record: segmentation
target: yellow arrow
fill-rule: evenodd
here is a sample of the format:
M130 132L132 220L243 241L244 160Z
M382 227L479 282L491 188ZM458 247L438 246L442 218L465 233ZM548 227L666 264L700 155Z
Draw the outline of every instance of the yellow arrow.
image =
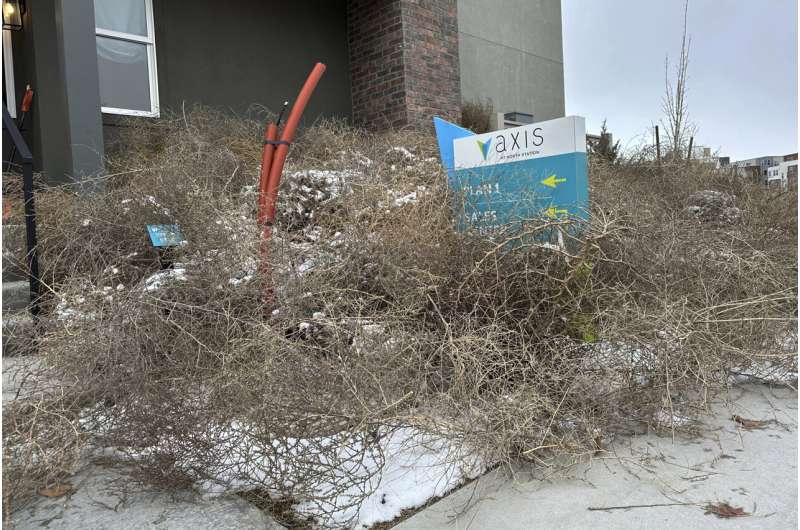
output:
M555 174L554 174L541 181L541 183L552 188L556 188L557 184L566 182L568 180L565 178L557 178Z
M554 218L558 216L559 215L564 215L568 214L568 210L564 209L558 209L554 206L552 206L544 210L544 214L549 217Z

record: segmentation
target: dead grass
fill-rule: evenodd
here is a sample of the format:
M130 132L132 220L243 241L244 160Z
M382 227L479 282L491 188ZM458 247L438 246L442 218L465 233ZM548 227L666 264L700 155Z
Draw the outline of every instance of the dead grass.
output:
M694 414L729 383L729 370L769 366L776 372L795 370L796 274L796 192L774 193L696 164L662 168L643 162L592 166L592 221L580 238L561 252L528 242L512 248L454 229L450 198L433 139L413 132L377 136L333 122L306 129L289 156L271 253L272 279L257 275L259 244L253 188L261 149L259 122L198 110L125 130L125 150L112 157L102 193L82 197L65 188L40 193L41 258L51 319L43 323L40 344L48 379L68 382L60 398L41 401L38 415L17 402L4 409L6 507L17 507L45 474L64 470L16 449L32 444L66 464L85 443L128 453L155 483L168 485L188 475L198 482L226 477L232 488L240 478L221 450L236 434L223 426L248 425L247 437L273 453L241 455L256 468L265 492L311 504L330 516L344 507L334 502L347 489L371 490L368 470L341 475L333 470L370 458L383 459L377 439L396 426L412 426L444 436L491 463L527 462L554 467L555 457L592 455L599 436L635 421L666 430L678 426L654 418ZM188 243L176 252L186 277L166 279L158 289L145 289L159 265L147 242L145 223L179 222ZM728 193L740 216L689 213L692 193L706 189ZM267 280L276 285L274 307L264 308L263 293ZM62 447L40 442L45 431L60 428ZM524 228L534 236L550 225L532 219ZM333 484L324 496L318 492L321 483ZM358 448L342 457L341 448Z
M485 100L467 101L462 104L461 125L477 134L485 133L492 130L491 124L494 108L491 100Z

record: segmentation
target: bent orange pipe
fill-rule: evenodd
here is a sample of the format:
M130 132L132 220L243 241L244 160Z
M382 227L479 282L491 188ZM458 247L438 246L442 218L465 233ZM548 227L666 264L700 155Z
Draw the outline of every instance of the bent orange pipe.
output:
M274 300L274 291L269 279L271 272L269 244L276 212L276 205L279 185L289 146L292 142L302 114L311 96L326 68L325 64L317 63L304 84L292 108L282 132L280 142L276 142L277 128L275 124L269 123L265 131L265 145L262 157L261 171L259 179L258 223L263 229L261 248L261 272L267 283L264 298L265 306L268 312Z
M278 190L282 172L288 152L289 146L292 142L302 114L311 96L326 68L323 63L317 63L309 75L293 105L280 139L281 143L277 147L270 170L267 188L266 223L274 222Z

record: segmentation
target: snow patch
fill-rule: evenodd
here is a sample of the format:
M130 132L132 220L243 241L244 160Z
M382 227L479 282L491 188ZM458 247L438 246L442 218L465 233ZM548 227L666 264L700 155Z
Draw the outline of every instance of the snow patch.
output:
M145 279L144 291L151 292L158 290L164 285L174 280L182 281L186 281L186 271L184 267L176 263L174 268L162 270L152 275Z
M250 257L242 267L242 270L229 279L229 284L236 286L241 284L250 282L255 276L257 269L257 263L255 258Z
M318 468L321 476L331 476L330 481L322 480L313 485L313 493L321 498L326 498L329 492L340 490L329 505L320 506L319 502L305 501L294 507L301 514L313 517L327 527L347 526L358 529L367 528L377 523L396 519L404 510L421 506L433 497L442 496L469 479L479 476L485 468L481 461L441 436L428 434L412 427L401 427L382 437L378 442L379 448L365 450L360 440L343 445L335 438L273 440L273 447L261 447L248 433L249 428L234 422L221 438L226 441L213 450L223 456L216 470L210 470L213 478L200 481L196 486L212 495L258 487L269 481L267 470L277 464L283 471L283 476L293 476L292 468L300 458ZM324 447L334 451L332 458L327 457ZM340 464L334 469L328 468L333 461ZM277 454L278 462L270 462ZM343 488L342 480L349 485ZM287 455L281 460L280 453Z
M414 204L418 202L419 196L426 192L428 189L424 186L420 185L413 191L406 193L394 190L391 190L386 193L393 199L392 205L395 207L401 207L410 204Z
M389 149L388 153L394 152L399 153L408 160L416 160L417 157L406 148L402 146L394 146Z
M417 192L412 192L408 194L400 197L399 197L394 200L394 207L400 207L407 204L417 203Z
M482 474L488 468L481 459L471 454L466 447L439 434L432 434L411 426L384 426L366 435L347 432L311 438L275 437L265 443L259 428L237 421L211 428L207 435L208 441L207 455L217 455L216 464L208 468L204 457L202 478L197 476L195 485L207 498L262 487L275 496L282 495L296 487L309 499L294 506L295 511L304 516L313 517L320 527L362 529L397 518L405 510L422 506L432 498L443 496L466 481ZM99 404L81 411L79 422L83 429L101 434L109 431L111 419L104 412L104 407ZM156 445L128 451L117 448L115 453L136 460L169 448L180 441L166 433ZM175 464L191 474L199 463L184 459ZM293 477L306 477L301 484Z

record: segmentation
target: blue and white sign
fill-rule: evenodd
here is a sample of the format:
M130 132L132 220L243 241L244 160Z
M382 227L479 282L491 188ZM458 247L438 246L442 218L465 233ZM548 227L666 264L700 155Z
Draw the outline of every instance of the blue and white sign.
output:
M170 225L161 224L157 225L153 224L146 225L151 242L154 247L169 247L181 245L184 241L183 236L179 227L177 224L168 224Z
M584 118L573 116L477 135L435 117L443 164L448 171L448 182L458 201L456 208L460 230L471 228L483 234L490 234L531 219L588 219L589 196ZM452 152L447 149L452 141Z

